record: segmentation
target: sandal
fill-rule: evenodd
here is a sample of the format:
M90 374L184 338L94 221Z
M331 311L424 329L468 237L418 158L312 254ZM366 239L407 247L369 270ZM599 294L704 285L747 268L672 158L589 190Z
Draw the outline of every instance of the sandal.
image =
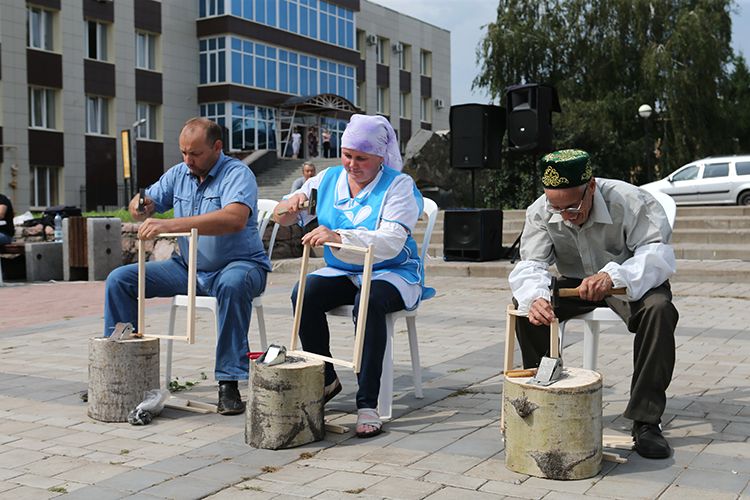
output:
M355 430L360 428L362 426L370 426L375 428L375 430L363 432L357 431L356 432L357 437L362 438L370 438L379 435L382 431L382 422L376 409L372 408L362 408L358 410L356 426Z
M324 405L339 393L342 391L342 385L337 377L332 383L324 387Z

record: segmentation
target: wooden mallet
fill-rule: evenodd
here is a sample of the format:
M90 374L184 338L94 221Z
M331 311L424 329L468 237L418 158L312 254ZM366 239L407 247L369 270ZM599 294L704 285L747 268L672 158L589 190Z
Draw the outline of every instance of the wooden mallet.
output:
M553 308L557 306L557 299L560 297L579 297L579 287L571 288L558 288L557 277L552 276L550 287ZM627 288L614 288L609 291L608 296L615 295L625 295L627 292Z

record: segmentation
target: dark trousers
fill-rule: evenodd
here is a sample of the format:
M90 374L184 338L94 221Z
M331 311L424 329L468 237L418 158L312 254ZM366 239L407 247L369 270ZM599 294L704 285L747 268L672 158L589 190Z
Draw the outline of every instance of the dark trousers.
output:
M383 361L387 340L386 314L404 309L405 305L397 289L391 284L381 280L372 280L371 285L362 358L358 380L359 387L356 398L357 408L376 408L379 392ZM360 297L360 291L347 276L327 277L309 275L306 283L299 335L305 351L330 357L330 334L325 313L342 305L353 304L354 321L356 326ZM325 363L325 385L331 384L337 377L332 364ZM291 296L293 309L296 305L298 285L295 286Z
M331 152L331 146L330 142L323 142L323 150L324 158L330 158Z
M629 331L635 334L633 356L633 373L629 403L623 415L632 420L650 423L659 423L666 404L666 390L671 381L675 360L675 343L674 334L679 316L673 304L670 285L667 281L661 285L649 291L639 301L627 302L612 298L597 303L567 298L561 298L555 312L558 319L563 321L588 312L598 307L609 307L625 321ZM522 354L524 367L529 368L538 366L542 356L549 355L549 326L534 326L524 317L518 317L516 324L516 333ZM559 281L560 287L576 287L581 281L564 279Z

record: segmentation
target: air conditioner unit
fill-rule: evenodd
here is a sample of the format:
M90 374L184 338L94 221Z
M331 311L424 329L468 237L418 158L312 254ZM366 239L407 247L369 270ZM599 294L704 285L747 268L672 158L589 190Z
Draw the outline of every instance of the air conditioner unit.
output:
M404 47L402 43L398 43L393 45L393 52L398 54L403 52L404 51Z
M366 41L367 45L372 46L374 46L377 42L377 36L372 34L366 36Z
M435 107L438 109L443 109L445 106L444 100L441 98L435 98L434 101Z

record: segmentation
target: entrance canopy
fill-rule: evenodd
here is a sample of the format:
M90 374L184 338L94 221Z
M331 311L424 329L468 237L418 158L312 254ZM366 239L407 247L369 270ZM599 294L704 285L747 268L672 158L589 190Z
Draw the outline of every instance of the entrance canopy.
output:
M335 94L319 94L311 96L292 97L279 106L283 109L292 109L299 113L308 113L339 118L348 118L353 114L363 112L347 99Z

